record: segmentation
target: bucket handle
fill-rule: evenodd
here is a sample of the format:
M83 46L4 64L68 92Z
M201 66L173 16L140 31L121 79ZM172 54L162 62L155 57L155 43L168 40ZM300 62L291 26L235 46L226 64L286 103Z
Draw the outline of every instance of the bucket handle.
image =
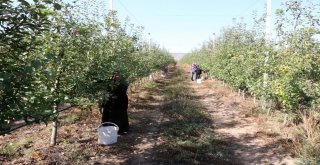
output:
M98 128L99 128L104 124L111 124L117 127L118 128L119 128L118 125L114 124L116 123L108 122L104 122L100 124Z

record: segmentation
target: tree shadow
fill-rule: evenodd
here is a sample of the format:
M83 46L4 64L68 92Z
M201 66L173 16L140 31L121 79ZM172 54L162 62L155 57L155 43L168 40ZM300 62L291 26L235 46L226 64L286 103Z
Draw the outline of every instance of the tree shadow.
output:
M180 98L159 100L154 97L150 99L140 99L139 102L131 103L131 108L135 108L135 111L131 111L129 115L135 116L135 122L131 125L129 134L124 136L119 136L118 144L111 146L107 146L108 150L104 151L107 154L113 154L123 158L123 162L113 164L140 164L144 165L163 164L210 164L214 165L245 164L273 164L279 162L284 159L287 155L285 151L279 152L278 148L285 144L286 139L280 139L271 142L263 146L249 144L258 136L265 136L263 135L247 135L236 138L229 135L215 134L212 126L215 122L209 117L200 113L190 110L197 109L201 109L201 111L207 111L204 105L200 105L200 100L206 97L216 96L214 93L206 96L197 96L192 94L195 91L189 91L191 94L186 97L191 102L196 102L197 105L190 107L186 106L183 112L179 112L179 108L183 107L185 103L175 103ZM164 96L169 95L178 97L183 96L188 88L184 88L179 93L174 94L170 93L170 87L173 77L171 72L167 77L155 81L157 88L150 90L150 93ZM223 127L233 127L239 123L235 120L231 120L230 122L224 123ZM95 164L112 164L112 162L95 162ZM240 152L248 157L242 158L238 156ZM181 81L189 80L189 76L185 76ZM278 136L275 134L269 136Z

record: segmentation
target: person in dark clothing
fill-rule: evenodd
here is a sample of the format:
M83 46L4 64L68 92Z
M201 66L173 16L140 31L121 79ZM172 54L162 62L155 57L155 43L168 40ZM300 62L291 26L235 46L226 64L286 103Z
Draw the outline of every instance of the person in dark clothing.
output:
M168 71L169 71L168 65L164 65L162 68L162 74L164 77L168 75Z
M197 65L196 64L192 64L190 70L190 76L192 81L196 80L196 75Z
M119 72L115 72L113 75L112 80L112 84L111 88L107 91L107 96L102 105L103 110L102 113L102 123L105 122L111 122L116 124L119 128L119 134L126 134L129 130L129 124L127 111L128 107L128 99L127 92L128 84L121 76Z
M195 72L196 72L196 79L200 79L201 78L202 70L199 66L198 66Z

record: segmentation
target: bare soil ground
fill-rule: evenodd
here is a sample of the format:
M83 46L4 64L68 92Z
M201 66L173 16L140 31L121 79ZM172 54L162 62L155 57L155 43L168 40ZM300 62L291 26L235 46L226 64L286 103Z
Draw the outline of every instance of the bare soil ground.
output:
M229 145L229 150L234 151L233 161L239 164L275 164L273 165L284 164L288 165L295 164L299 161L293 157L290 152L291 144L290 136L291 132L290 128L282 125L282 123L272 120L268 120L265 115L260 116L256 114L257 108L258 105L253 102L252 98L244 98L240 96L230 88L223 85L223 83L216 80L205 80L201 84L193 82L190 86L194 89L196 95L202 96L203 99L199 100L204 106L213 118L214 124L214 130L215 134L223 138Z
M129 113L130 127L130 134L118 136L118 143L111 145L99 145L97 139L97 128L100 122L100 115L96 107L91 111L78 109L74 108L60 116L60 122L58 130L58 141L56 146L50 146L49 143L51 124L47 126L43 124L26 127L16 131L9 135L4 136L0 136L0 164L90 164L94 165L105 164L139 164L143 165L162 164L286 164L291 165L298 161L290 156L289 150L290 146L289 132L286 134L286 127L282 127L275 121L271 121L255 115L255 105L250 101L243 99L227 87L221 85L220 81L212 80L205 80L200 84L189 81L188 73L185 70L183 78L190 89L196 97L192 97L193 101L205 108L205 111L211 116L213 133L222 140L214 145L220 145L230 153L228 160L207 160L200 155L195 157L196 161L187 163L174 160L179 151L173 151L172 147L168 146L168 142L169 138L165 135L165 131L170 128L170 122L174 122L173 119L163 113L164 106L172 100L166 100L162 90L167 86L173 82L174 75L158 78L153 84L154 86L147 88L142 87L136 88L130 91Z

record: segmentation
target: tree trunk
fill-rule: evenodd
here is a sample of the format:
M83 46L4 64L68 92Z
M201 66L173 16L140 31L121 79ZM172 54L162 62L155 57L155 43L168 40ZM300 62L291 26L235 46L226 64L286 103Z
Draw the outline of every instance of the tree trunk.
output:
M56 116L52 124L52 129L51 140L50 145L56 145L56 141L57 131L58 120L57 116ZM55 116L57 114L55 114L57 111L57 107L55 104L53 107L53 112Z

